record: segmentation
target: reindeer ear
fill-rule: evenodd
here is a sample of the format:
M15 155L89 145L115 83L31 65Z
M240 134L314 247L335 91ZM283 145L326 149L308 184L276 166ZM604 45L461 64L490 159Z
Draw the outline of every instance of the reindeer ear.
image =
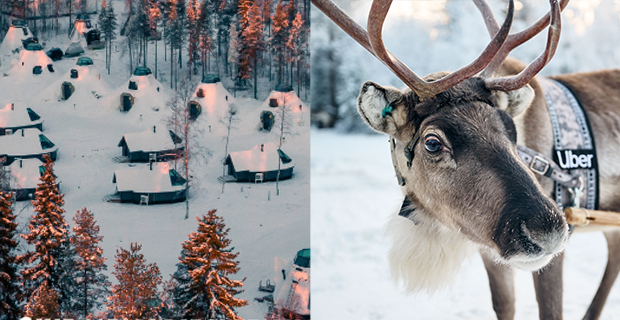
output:
M403 116L403 95L401 91L392 87L383 87L369 81L363 84L358 97L358 111L365 122L374 130L392 135L395 135L397 131L396 119Z
M513 118L520 114L530 105L534 98L535 93L532 87L528 83L528 85L516 90L505 92L501 91L497 91L496 95L498 99L498 107L506 112Z

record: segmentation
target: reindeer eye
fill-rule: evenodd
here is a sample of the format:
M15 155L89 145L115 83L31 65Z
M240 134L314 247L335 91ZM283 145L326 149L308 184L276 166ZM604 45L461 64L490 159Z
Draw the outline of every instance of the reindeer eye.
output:
M431 153L435 153L441 150L443 146L441 142L436 136L432 135L425 136L425 140L424 145L427 151Z

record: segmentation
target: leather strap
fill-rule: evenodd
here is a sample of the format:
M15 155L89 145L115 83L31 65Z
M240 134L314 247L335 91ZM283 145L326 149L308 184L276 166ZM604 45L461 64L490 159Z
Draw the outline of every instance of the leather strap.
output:
M533 172L550 178L567 188L576 188L580 187L580 183L578 177L573 176L563 171L560 166L540 153L524 146L517 146L517 150L520 158Z

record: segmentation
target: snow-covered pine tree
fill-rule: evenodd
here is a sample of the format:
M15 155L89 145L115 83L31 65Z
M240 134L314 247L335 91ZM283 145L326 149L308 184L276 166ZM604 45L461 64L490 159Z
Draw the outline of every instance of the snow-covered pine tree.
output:
M230 38L228 53L227 61L231 66L231 75L234 79L238 74L238 70L236 69L237 63L239 60L239 53L240 49L239 42L239 36L237 30L236 25L233 21L230 26L229 33L229 40Z
M199 20L200 10L197 0L189 0L187 4L187 11L188 41L188 49L190 69L189 76L190 80L193 72L195 76L197 73L197 67L196 67L198 59L199 59L198 50L200 39L201 25Z
M148 19L149 29L149 34L148 39L154 40L155 44L154 61L155 65L154 76L156 79L158 76L158 50L159 34L157 29L162 16L162 13L159 7L159 2L156 0L147 0Z
M239 79L249 79L253 74L254 82L254 99L257 99L258 57L259 53L263 48L264 44L263 39L263 29L264 27L260 10L260 6L256 2L252 2L247 18L248 22L247 27L242 29L241 36L241 48L239 66Z
M117 250L115 267L115 271L111 272L115 275L118 283L112 286L112 293L106 304L109 311L113 314L114 318L119 318L131 320L146 319L156 317L160 308L157 287L162 281L159 269L155 263L147 264L143 254L139 252L142 246L136 243L131 243L130 250L121 248Z
M80 313L85 319L103 306L105 299L109 293L110 282L108 280L106 275L101 272L107 269L103 255L103 251L100 246L103 236L99 236L99 227L92 213L84 207L77 212L73 219L75 223L73 230L74 235L70 239L75 251L77 255L76 260L75 275L77 288L75 311Z
M107 4L105 0L102 0L101 8L101 12L99 15L99 19L98 24L100 29L103 34L104 39L106 44L106 67L109 75L110 74L111 60L112 46L112 41L116 39L117 19L113 7L112 3Z
M187 40L188 33L187 32L188 27L187 8L187 0L177 0L176 6L177 16L177 21L179 24L179 43L177 47L178 53L178 63L179 69L183 69L183 62L182 60L183 56L182 52L184 44ZM178 81L178 76L177 78L174 82ZM176 90L176 83L175 88Z
M307 41L305 34L304 22L301 18L301 13L297 12L293 20L290 25L290 30L286 46L290 55L289 63L295 64L295 66L297 73L297 91L298 97L300 94L300 62L303 57L305 48ZM291 72L290 79L290 84L293 85L293 72ZM290 70L292 71L293 67L292 64Z
M198 24L199 36L198 47L200 51L200 56L202 64L202 76L204 77L210 66L209 55L213 46L212 42L213 42L212 38L213 30L212 23L211 19L215 16L212 11L212 6L210 5L210 1L206 0L202 2L200 9L200 13L198 19Z
M41 319L46 318L48 319L59 318L60 313L58 301L59 296L55 289L49 287L48 282L44 281L41 286L40 286L33 292L24 308L25 315L34 319Z
M287 35L289 24L287 17L286 5L280 0L276 7L275 13L272 18L272 33L270 41L271 43L271 49L274 53L274 58L278 67L278 76L277 80L279 84L282 84L284 80L283 72L286 61L286 51Z
M161 308L159 312L159 317L162 319L178 319L182 318L180 310L174 300L174 296L175 292L179 287L173 275L168 281L163 281L162 286L162 291L160 295L161 305L160 303Z
M243 280L233 280L229 277L236 274L239 270L238 261L235 260L239 253L234 253L231 247L231 241L228 237L229 228L225 225L223 218L216 215L216 210L210 210L207 215L197 217L198 225L197 231L190 234L189 239L183 243L183 251L180 258L179 269L176 275L181 287L184 281L192 280L185 287L190 298L183 306L187 315L211 319L243 319L236 314L235 309L248 304L247 300L235 298L236 295L242 292Z
M20 236L36 249L18 257L18 261L24 265L22 272L23 289L30 304L34 302L33 293L37 292L44 297L48 296L49 291L54 291L58 298L59 311L66 315L73 310L72 299L72 292L75 286L73 279L73 258L70 243L68 239L69 233L68 226L64 217L64 195L60 194L53 171L53 161L46 155L44 164L45 170L41 177L35 193L35 197L32 202L35 213L32 217L28 226L29 233Z
M18 245L15 218L12 209L12 197L11 193L0 192L0 320L18 319L21 312L19 306L21 290L21 280L17 269L16 258L16 250Z

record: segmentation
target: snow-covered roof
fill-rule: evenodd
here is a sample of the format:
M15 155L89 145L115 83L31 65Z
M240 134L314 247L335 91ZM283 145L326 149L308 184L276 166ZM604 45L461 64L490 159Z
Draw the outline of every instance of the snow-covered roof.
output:
M15 161L9 166L10 174L10 188L13 190L25 189L29 189L36 188L40 180L40 169L44 165L40 160L35 158L36 159L22 159Z
M74 26L71 32L70 37L71 41L73 42L77 42L81 40L81 38L83 38L85 34L91 30L93 30L92 22L90 20L76 19L74 23ZM88 27L88 24L90 24L90 27Z
M200 103L202 108L202 112L208 115L209 118L225 116L228 110L229 105L234 102L234 98L220 82L214 83L200 83L197 87L191 99ZM204 97L201 98L197 96L199 89L203 89Z
M277 99L278 103L278 106L285 105L290 108L291 108L293 112L300 112L305 111L306 107L302 100L298 97L295 91L284 92L280 92L273 90L270 94L268 98L263 102L262 107L265 108L276 109L269 106L270 100L273 99ZM299 108L300 104L302 106L301 111Z
M170 133L166 128L161 127L154 130L152 128L141 132L125 134L122 136L131 152L140 151L149 152L154 151L175 150L175 145Z
M24 47L21 41L33 36L27 26L15 26L11 25L5 37L0 46L0 55L4 56L7 55L11 55L15 52L20 50Z
M276 306L293 312L300 315L310 315L310 305L311 275L310 268L301 267L281 258L276 257L276 270L286 270L287 275L283 280L281 272L276 272L276 290L274 294ZM293 299L290 298L291 290L293 290Z
M7 103L4 107L0 109L0 128L14 128L38 124L43 122L42 118L36 119L36 113L31 113L27 110L34 112L31 108L26 108L23 104L19 103Z
M66 81L73 84L75 91L67 101L78 101L82 102L87 101L97 101L99 97L106 96L112 89L95 65L82 66L76 65L71 67L79 72L77 78L71 78L71 70L68 71L63 75L58 80L54 81L38 94L37 97L43 100L52 99L58 100L61 96L61 89L62 83Z
M116 183L118 192L131 191L138 193L156 193L176 191L185 189L185 183L174 185L172 183L173 176L179 174L173 169L171 169L169 164L165 162L153 162L151 171L150 164L130 164L126 167L115 171L114 176Z
M24 156L35 155L54 152L58 150L57 146L44 149L43 148L42 140L50 140L37 129L32 128L30 129L22 129L10 135L0 136L0 154L12 156Z
M11 73L12 75L14 70L20 73L32 74L34 66L41 66L43 73L49 73L47 66L51 64L53 65L52 61L43 50L30 51L28 50L23 50L20 52L20 56L18 64L13 66Z
M161 84L152 74L145 76L133 76L121 86L111 92L104 97L100 104L105 106L110 110L119 111L121 102L120 97L122 93L130 93L134 98L134 103L131 109L127 112L122 114L124 118L133 120L137 124L146 122L151 123L156 123L167 116L168 112L166 104L174 94L168 86ZM135 90L128 89L130 81L134 81L139 89Z
M278 170L278 162L281 162L280 170L282 170L294 167L294 161L290 161L286 163L280 161L280 157L278 154L278 147L273 143L267 143L265 144L258 144L251 149L246 151L231 152L230 157L234 166L236 171L264 172Z

